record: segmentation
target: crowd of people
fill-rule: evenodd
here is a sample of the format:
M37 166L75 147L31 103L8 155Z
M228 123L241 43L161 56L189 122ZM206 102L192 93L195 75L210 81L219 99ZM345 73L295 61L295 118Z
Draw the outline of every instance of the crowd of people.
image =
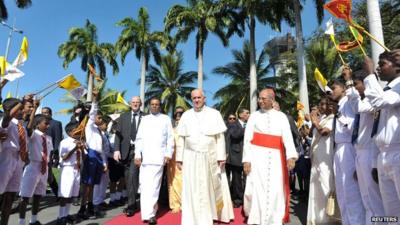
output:
M93 91L93 101L89 104L81 104L75 107L73 115L64 130L67 136L63 138L62 124L52 118L52 110L48 107L43 107L41 112L37 112L40 102L31 95L24 96L22 100L15 98L4 99L0 133L0 163L1 225L7 225L14 199L19 196L19 225L26 225L25 215L30 198L32 198L32 214L29 224L38 225L39 204L49 185L59 200L59 212L56 224L70 224L75 221L104 216L104 208L126 205L124 212L128 218L139 212L143 221L149 224L157 224L157 212L164 201L173 213L182 212L182 225L212 225L214 221L229 223L235 219L233 208L242 207L248 224L272 225L290 222L290 195L295 192L308 202L307 224L314 225L337 224L351 225L384 223L397 225L400 214L400 138L400 50L381 53L378 67L375 72L372 60L366 56L363 69L353 72L348 65L343 68L341 76L330 82L331 92L322 95L318 106L313 107L303 124L296 123L293 117L283 112L275 98L275 90L269 87L260 90L258 98L259 109L251 114L248 109L242 108L235 114L230 114L225 122L218 110L206 106L206 99L202 90L194 89L191 94L193 108L186 111L180 106L175 109L172 119L161 111L161 99L155 98L150 99L147 113L141 112L142 100L136 96L130 100L131 110L115 118L102 114L97 103L97 91ZM76 216L71 216L71 203L80 197L80 208ZM59 182L58 186L52 170L53 164L59 167ZM105 204L107 188L109 188L109 203ZM379 79L388 83L383 89L379 83Z

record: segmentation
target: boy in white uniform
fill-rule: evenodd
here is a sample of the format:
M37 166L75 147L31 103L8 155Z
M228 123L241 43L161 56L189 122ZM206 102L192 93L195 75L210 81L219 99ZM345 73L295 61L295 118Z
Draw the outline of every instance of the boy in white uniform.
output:
M23 106L21 100L14 98L8 98L3 103L3 107L5 115L1 123L2 131L7 133L7 137L2 143L2 150L0 153L0 170L2 174L2 178L0 180L0 196L2 200L1 213L1 225L7 225L12 206L13 200L17 192L19 192L21 179L23 160L27 160L27 139L28 139L25 128L23 126L19 121L22 117L22 112Z
M33 197L32 212L32 216L30 221L30 225L38 225L42 224L37 219L37 215L39 208L40 198L46 194L48 171L48 164L50 153L53 149L51 137L45 134L49 126L49 118L41 114L35 116L34 113L39 105L39 103L36 99L34 102L34 111L30 116L30 120L27 128L29 136L29 163L25 168L22 176L20 194L22 199L19 206L19 225L25 225L25 220L26 208L30 198ZM32 127L36 128L32 131Z
M84 149L84 143L79 140L80 135L74 135L74 129L79 126L79 122L70 122L65 126L65 131L69 136L60 142L59 150L60 158L60 174L59 191L58 195L60 198L60 204L59 215L57 221L57 225L63 225L67 223L72 223L73 221L69 213L72 200L73 197L77 197L79 195L80 183L80 169L82 161L82 156Z

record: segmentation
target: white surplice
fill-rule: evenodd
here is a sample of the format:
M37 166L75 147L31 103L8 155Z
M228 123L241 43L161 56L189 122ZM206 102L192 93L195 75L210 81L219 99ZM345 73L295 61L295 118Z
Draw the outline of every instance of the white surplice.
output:
M224 222L228 222L234 218L228 183L223 169L218 166L218 161L225 161L226 159L224 132L226 127L220 114L217 110L204 106L201 111L197 112L192 109L185 112L182 117L177 128L178 135L176 161L183 162L182 177L183 177L182 196L182 225L212 225L214 220L219 220Z
M251 171L247 176L244 200L244 209L246 216L248 216L247 224L274 225L282 225L282 221L285 213L285 201L281 155L279 150L255 145L251 144L255 132L268 135L279 136L282 138L284 146L286 150L286 159L294 158L297 159L298 157L294 144L287 116L283 113L273 109L269 110L261 110L251 114L246 127L244 139L243 158L243 162L251 162Z
M157 209L157 204L161 183L165 157L172 158L174 141L173 136L173 130L170 118L164 114L159 113L157 114L150 114L143 117L141 121L141 125L139 127L135 142L135 159L141 159L142 161L139 178L141 193L141 214L142 220L148 220L156 215Z

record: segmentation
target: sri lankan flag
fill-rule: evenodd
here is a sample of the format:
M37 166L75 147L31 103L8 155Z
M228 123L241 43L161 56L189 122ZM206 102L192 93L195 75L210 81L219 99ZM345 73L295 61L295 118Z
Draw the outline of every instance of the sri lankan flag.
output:
M351 12L352 4L351 0L332 0L324 5L324 8L328 11L334 16L340 19L343 19L349 22L351 22Z
M343 52L347 52L359 47L359 45L363 43L364 40L362 35L360 34L359 30L350 25L349 24L349 28L352 33L355 38L356 36L356 40L351 41L347 41L341 42L336 46L337 50Z

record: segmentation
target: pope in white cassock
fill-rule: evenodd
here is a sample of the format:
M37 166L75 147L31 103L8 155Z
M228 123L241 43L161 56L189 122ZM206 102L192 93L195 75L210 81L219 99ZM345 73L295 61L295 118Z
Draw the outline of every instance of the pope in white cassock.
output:
M289 187L288 170L294 169L295 161L298 157L294 144L287 116L283 113L275 110L272 105L275 100L275 94L273 89L268 88L262 90L259 95L259 102L260 110L251 114L246 127L244 139L243 157L244 171L247 176L244 200L244 211L246 216L248 216L247 224L276 225L289 222L289 209L290 191Z
M143 117L137 133L135 144L135 164L140 167L140 172L139 179L141 194L140 198L141 210L141 217L143 221L146 221L150 224L156 224L157 203L159 195L164 165L168 163L172 156L174 139L173 138L173 130L170 118L166 115L160 113L160 100L156 98L150 99L150 114Z
M205 106L205 97L202 90L196 89L192 91L191 96L194 108L187 111L183 114L177 128L178 135L176 159L178 168L182 169L183 186L182 187L182 225L212 225L214 220L218 220L227 223L234 218L232 203L230 197L229 188L224 168L226 156L224 132L226 127L221 115L217 110Z

